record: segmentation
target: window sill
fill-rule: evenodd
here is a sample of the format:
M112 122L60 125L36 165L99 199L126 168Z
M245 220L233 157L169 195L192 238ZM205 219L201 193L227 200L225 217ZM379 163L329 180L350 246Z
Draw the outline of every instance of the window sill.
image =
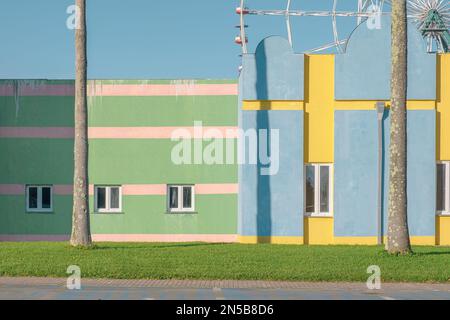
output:
M56 213L52 210L48 211L39 211L27 210L26 213L29 214L53 214Z
M304 216L307 218L332 218L335 217L331 214L305 214Z
M450 212L438 212L437 211L436 216L450 216Z
M166 211L165 214L170 215L182 215L189 214L187 215L192 214L198 214L198 212L196 211L174 211L176 212L170 211Z
M124 214L126 213L122 211L118 211L102 212L93 211L95 212L91 212L91 214L98 215L113 215L117 214L118 215Z

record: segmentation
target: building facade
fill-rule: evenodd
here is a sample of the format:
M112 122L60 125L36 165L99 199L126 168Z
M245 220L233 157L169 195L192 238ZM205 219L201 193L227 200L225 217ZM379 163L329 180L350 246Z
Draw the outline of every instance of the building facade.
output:
M240 78L240 126L246 129L279 130L279 174L262 176L257 165L242 165L239 171L239 233L241 242L255 243L259 242L313 244L375 244L382 241L386 234L389 178L389 158L390 40L390 19L383 18L381 29L369 29L363 23L354 31L347 45L345 55L306 55L294 53L286 40L280 37L270 37L263 40L253 54L244 55L242 72ZM410 25L408 43L408 220L412 244L450 245L449 186L450 134L450 55L427 54L421 35Z
M149 81L89 80L89 163L91 227L94 241L189 241L302 244L376 244L386 236L389 167L390 21L385 19L381 29L369 29L362 25L353 32L344 55L307 55L294 53L286 40L280 37L270 37L263 40L254 53L243 55L242 71L238 80ZM73 166L73 129L74 81L5 80L0 83L0 240L68 240L71 228ZM435 245L450 245L450 55L427 54L420 35L412 26L409 30L408 121L408 219L412 244Z
M194 126L206 132L213 129L221 133L237 127L237 81L104 81L89 81L89 164L91 229L94 241L198 241L231 242L237 240L237 164L207 164L202 161L194 162L192 150L192 161L181 164L171 160L172 149L180 143L171 139L173 133L192 134L192 148L198 141L206 147L209 143L194 136ZM0 216L0 240L67 240L71 230L73 163L73 131L74 81L3 81L0 85ZM231 145L237 139L230 138Z

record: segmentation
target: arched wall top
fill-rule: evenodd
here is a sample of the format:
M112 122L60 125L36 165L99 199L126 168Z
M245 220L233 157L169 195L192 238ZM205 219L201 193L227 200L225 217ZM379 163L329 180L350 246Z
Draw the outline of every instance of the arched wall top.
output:
M268 36L259 42L256 48L255 53L256 55L263 54L275 55L287 53L285 54L294 54L293 48L292 48L287 39L281 36ZM270 49L268 52L266 49L268 46Z
M289 43L285 38L278 36L272 36L264 39L259 43L254 54L243 54L243 67L240 78L241 86L242 89L241 94L241 100L303 100L304 96L304 55L294 53L292 48Z
M335 100L390 100L391 46L391 17L382 17L378 28L369 28L366 23L360 24L353 32L349 40L344 54L336 55L335 72ZM427 54L423 39L414 24L408 23L408 100L436 100L436 54Z

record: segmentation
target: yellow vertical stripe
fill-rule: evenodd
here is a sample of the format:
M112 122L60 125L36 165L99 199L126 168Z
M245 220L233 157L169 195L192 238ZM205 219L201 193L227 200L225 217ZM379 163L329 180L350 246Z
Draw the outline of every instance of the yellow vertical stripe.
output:
M450 216L437 216L436 219L436 241L437 245L450 246Z
M304 217L304 234L305 244L316 245L325 245L334 243L334 221L333 217Z
M437 143L437 160L450 160L450 54L442 54L437 57L438 61L437 70Z
M307 55L305 58L305 111L304 127L305 139L305 154L304 158L306 163L332 163L334 160L334 55Z

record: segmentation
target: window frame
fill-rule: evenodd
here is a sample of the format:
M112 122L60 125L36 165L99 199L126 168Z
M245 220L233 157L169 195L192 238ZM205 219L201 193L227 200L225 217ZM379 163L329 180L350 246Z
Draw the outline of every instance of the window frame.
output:
M303 211L305 216L310 217L332 217L334 208L334 165L331 163L305 163L304 167L303 184L304 203L304 207ZM329 201L328 206L328 211L323 213L320 209L320 188L321 184L320 173L320 167L329 167L328 192L328 197ZM307 167L314 167L314 212L306 212L306 171Z
M26 211L30 213L52 213L53 211L53 186L51 185L42 185L32 184L30 185L26 185ZM45 188L50 188L50 207L48 208L43 208L42 205L42 189ZM29 189L31 188L37 188L37 208L30 208L29 193Z
M120 185L95 185L94 188L94 207L95 213L121 213L122 211L122 186ZM111 208L111 197L110 199L111 192L111 188L118 188L119 190L119 208ZM101 188L105 188L105 208L98 208L98 189Z
M439 165L443 165L445 166L445 170L444 197L445 206L444 210L437 210L437 207L436 210L438 215L450 215L450 161L438 161L436 165L436 180L437 178L437 166ZM436 182L436 207L437 205L437 191L438 193L437 186L437 179Z
M166 190L166 209L167 213L194 213L195 211L195 185L193 184L168 184ZM190 187L191 189L191 208L183 208L183 188L185 187ZM170 208L170 188L177 188L178 190L178 197L177 201L178 205L177 208Z

